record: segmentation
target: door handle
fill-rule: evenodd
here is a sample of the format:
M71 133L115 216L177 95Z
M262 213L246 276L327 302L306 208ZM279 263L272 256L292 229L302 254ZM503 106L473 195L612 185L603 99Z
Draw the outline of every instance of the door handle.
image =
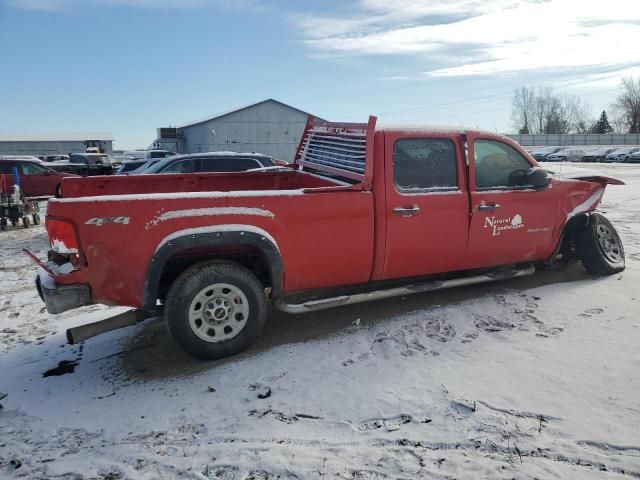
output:
M478 211L493 211L496 209L501 207L501 205L496 203L482 203L477 206Z
M416 214L420 212L420 208L416 205L414 205L410 207L397 207L393 209L393 211L394 215L405 216L411 216Z

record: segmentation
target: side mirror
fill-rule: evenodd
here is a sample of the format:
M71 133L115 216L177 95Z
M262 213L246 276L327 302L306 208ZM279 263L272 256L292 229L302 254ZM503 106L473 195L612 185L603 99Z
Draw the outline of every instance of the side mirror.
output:
M537 167L533 167L528 171L526 176L524 180L524 184L532 186L536 191L541 191L547 188L551 181L551 177L547 170Z

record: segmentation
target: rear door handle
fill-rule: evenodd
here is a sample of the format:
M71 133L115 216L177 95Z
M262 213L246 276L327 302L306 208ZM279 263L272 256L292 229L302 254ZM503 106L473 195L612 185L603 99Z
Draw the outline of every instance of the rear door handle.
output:
M501 205L496 203L482 203L477 206L478 211L493 211L498 208L501 208Z
M416 205L414 205L410 207L397 207L393 209L393 211L394 215L405 216L411 216L416 214L420 212L420 208Z

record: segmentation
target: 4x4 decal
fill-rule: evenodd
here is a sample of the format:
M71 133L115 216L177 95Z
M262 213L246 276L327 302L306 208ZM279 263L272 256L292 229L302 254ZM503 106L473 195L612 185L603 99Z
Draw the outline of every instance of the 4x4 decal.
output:
M99 227L106 224L120 224L125 225L129 224L130 217L119 216L117 217L95 217L91 218L84 223L87 225L94 225Z

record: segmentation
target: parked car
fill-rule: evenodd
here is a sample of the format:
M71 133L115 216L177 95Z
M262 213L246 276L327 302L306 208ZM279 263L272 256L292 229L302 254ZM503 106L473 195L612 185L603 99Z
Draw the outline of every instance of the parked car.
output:
M131 151L125 151L121 156L123 160L123 163L130 160L145 158L145 150L135 150Z
M117 170L116 174L121 175L128 175L137 170L149 162L146 158L137 158L135 159L124 160L121 166Z
M196 357L211 359L231 355L245 349L262 330L271 304L285 312L301 313L371 300L534 274L536 265L556 265L578 258L590 274L608 275L625 269L624 249L612 223L595 211L608 184L623 184L619 180L585 170L560 180L538 165L516 142L497 134L475 130L416 128L375 128L375 116L366 125L307 121L293 167L242 172L74 179L63 182L62 198L49 200L46 223L51 249L48 263L29 254L41 268L35 284L50 314L89 304L121 305L138 309L101 322L69 329L66 337L74 343L153 315L160 300L170 333L180 346ZM199 164L223 155L207 154L170 159L169 169L200 172ZM125 249L115 238L136 238Z
M38 156L38 159L45 163L64 162L68 162L69 160L69 155L59 154L55 154L51 155L42 155Z
M170 156L177 155L175 153L167 150L161 149L154 149L150 150L140 150L126 151L122 156L124 162L132 160L143 159L148 159L165 158Z
M626 162L630 161L631 154L635 153L640 151L640 147L634 146L630 147L625 147L619 148L609 154L605 156L605 162Z
M566 161L577 162L582 161L583 156L585 155L585 151L581 149L575 148L565 148L554 153L546 156L546 160L551 161Z
M548 147L544 147L533 151L532 156L538 161L544 161L547 157L547 156L555 153L565 148L561 146L550 146Z
M83 164L79 163L72 163L68 160L66 161L44 162L43 161L43 165L50 169L60 172L65 173L70 173L81 176L86 176L86 168Z
M244 171L254 169L276 167L271 157L265 155L253 153L217 152L204 153L183 155L179 155L163 159L152 166L144 170L144 174L166 173L164 174L216 172L233 172Z
M57 172L45 166L42 162L38 161L21 159L13 159L9 157L0 157L0 182L2 186L1 190L7 192L13 188L14 182L13 168L16 167L18 170L20 186L25 196L30 197L52 196L53 195L59 196L61 187L62 180L65 178L77 177L77 175L66 173Z
M2 155L0 158L8 160L26 160L30 161L41 162L41 161L38 157L30 155Z
M91 153L72 153L70 157L69 163L80 165L83 172L82 176L107 175L111 175L114 171L114 167L110 158L107 154Z
M607 155L611 153L617 149L616 147L601 147L603 148L598 148L594 150L589 151L583 156L582 161L585 162L604 162Z
M150 159L135 169L130 171L128 174L131 175L135 175L144 174L149 168L158 163L158 162L163 159Z
M640 162L640 150L631 154L629 158L629 162L633 163L637 163Z

